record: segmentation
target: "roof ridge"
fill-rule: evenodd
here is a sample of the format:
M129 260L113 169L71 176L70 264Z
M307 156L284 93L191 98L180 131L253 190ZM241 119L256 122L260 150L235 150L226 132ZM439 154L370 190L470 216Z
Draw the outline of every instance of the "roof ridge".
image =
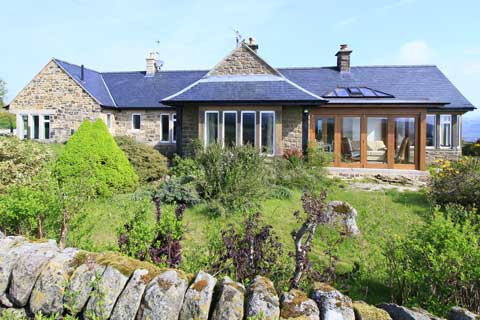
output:
M206 69L190 69L192 70L186 69L179 69L175 70L162 70L157 73L163 73L184 72L207 72L210 70ZM145 72L145 70L132 70L130 71L109 71L99 72L102 74L112 74L131 73L138 73Z
M421 67L438 67L437 65L421 64L419 65L359 65L351 66L351 68L402 68ZM315 66L313 67L279 67L276 69L283 70L291 70L310 69L308 70L315 69L328 69L337 68L337 66Z

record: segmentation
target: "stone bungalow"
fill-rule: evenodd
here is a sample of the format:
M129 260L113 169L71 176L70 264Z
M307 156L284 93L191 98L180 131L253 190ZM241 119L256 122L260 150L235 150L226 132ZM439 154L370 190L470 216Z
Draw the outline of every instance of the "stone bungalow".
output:
M328 153L332 153L333 166L371 168L425 169L425 165L437 158L456 159L461 153L461 115L475 108L435 66L351 66L351 50L344 44L336 54L336 65L330 67L274 68L257 54L258 46L252 38L248 43L243 42L210 70L161 71L162 64L153 53L146 58L146 71L120 72L99 72L53 58L14 99L7 107L17 116L17 133L20 138L65 142L85 119L103 119L113 135L128 135L168 153L183 153L189 142L198 137L205 145L216 142L225 145L252 144L268 155L282 155L285 150L303 149L312 144Z

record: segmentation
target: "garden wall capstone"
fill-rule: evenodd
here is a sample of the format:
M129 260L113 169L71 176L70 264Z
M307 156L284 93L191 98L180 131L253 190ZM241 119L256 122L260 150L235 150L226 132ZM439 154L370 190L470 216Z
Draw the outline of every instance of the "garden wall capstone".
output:
M327 320L437 320L438 318L421 309L410 309L393 304L382 304L375 307L362 302L355 302L327 284L316 283L310 297L300 290L291 290L279 296L271 280L258 275L247 288L227 277L219 279L201 270L196 276L186 274L180 270L162 269L148 263L121 256L115 253L89 253L72 248L60 250L55 241L30 241L22 237L5 236L0 232L0 318L5 319L34 319L39 313L61 319L61 314L72 314L84 319L147 320L211 319L218 320L266 319ZM478 316L464 309L455 307L448 315L448 320L479 320Z

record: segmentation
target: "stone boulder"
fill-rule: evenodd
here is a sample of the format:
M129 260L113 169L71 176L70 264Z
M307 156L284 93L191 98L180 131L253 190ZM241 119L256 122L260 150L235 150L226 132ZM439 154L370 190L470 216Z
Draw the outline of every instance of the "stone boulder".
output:
M184 274L176 270L168 270L153 279L146 287L141 307L139 313L139 319L147 320L151 319L174 320L178 320L183 302L185 293L188 287L188 280Z
M399 305L392 303L383 303L376 306L386 311L390 316L394 320L431 320L431 316L423 312L415 311Z
M344 223L347 232L351 235L355 236L360 235L360 231L356 223L357 213L356 209L352 207L349 203L341 201L330 201L327 206L326 215L331 218L332 222L337 219L344 219L340 222Z
M62 314L63 308L63 298L66 285L73 271L73 267L72 262L78 250L71 248L67 248L50 260L45 266L35 284L30 297L30 311L35 314L40 312L45 315L50 315L54 313Z
M98 265L92 261L88 261L85 263L80 265L73 273L66 289L65 290L63 301L65 306L71 314L76 315L84 308L92 292L92 282L96 278L100 279L105 270L105 266Z
M261 317L266 320L274 319L278 319L280 315L279 299L272 282L267 278L260 276L256 276L253 282L249 286L247 290L247 298L246 317Z
M245 288L242 284L234 282L227 276L222 280L219 298L215 307L212 317L213 320L242 320L244 315L244 304Z
M111 317L112 320L134 320L139 308L141 301L143 295L148 281L148 270L143 269L139 269L135 270L132 276L128 282L125 288L122 292L113 310Z
M303 292L299 290L291 290L288 292L283 293L280 300L281 306L281 311L280 315L282 319L296 319L309 320L307 319L315 320L319 320L319 310L316 302L311 299Z
M208 317L214 289L217 281L216 278L207 273L200 271L192 284L188 289L185 295L182 308L180 315L180 320L196 319L201 320L207 320Z
M335 320L339 319L348 320L355 320L355 317L352 304L352 300L338 291L334 288L327 284L323 283L316 283L312 294L312 298L317 304L319 308L320 312L320 319L325 320Z
M471 312L466 309L459 307L452 307L447 316L447 320L478 320L480 319L479 315L475 314Z
M100 280L93 289L92 294L88 302L84 315L88 318L93 318L108 319L110 316L116 301L128 281L128 277L116 269L111 266L107 266Z
M355 317L356 320L392 320L389 314L384 310L368 304L362 301L354 301L353 306Z
M10 279L12 269L21 254L27 251L32 249L32 243L26 243L25 238L21 237L6 237L0 241L0 296L3 296L6 292Z
M58 248L55 242L49 241L48 242L28 244L29 249L23 252L19 257L12 269L9 291L9 300L17 307L25 307L31 294L33 287L43 268L47 263L51 259L58 253ZM12 252L16 250L15 249L10 251Z

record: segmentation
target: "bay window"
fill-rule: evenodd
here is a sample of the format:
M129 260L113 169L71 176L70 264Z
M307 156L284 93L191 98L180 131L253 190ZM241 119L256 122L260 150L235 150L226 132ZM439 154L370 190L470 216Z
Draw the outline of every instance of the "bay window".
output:
M450 115L440 115L440 147L451 147L452 143L452 116Z
M231 147L236 145L237 143L237 112L235 111L224 111L223 114L223 145L227 147Z
M206 146L212 144L217 143L218 141L219 116L219 112L217 111L206 111L205 114L205 137L204 141Z
M261 111L260 114L260 144L261 152L270 155L274 155L275 151L275 113L272 111Z
M242 144L244 145L248 145L255 146L256 138L256 112L254 111L242 111L241 116Z

